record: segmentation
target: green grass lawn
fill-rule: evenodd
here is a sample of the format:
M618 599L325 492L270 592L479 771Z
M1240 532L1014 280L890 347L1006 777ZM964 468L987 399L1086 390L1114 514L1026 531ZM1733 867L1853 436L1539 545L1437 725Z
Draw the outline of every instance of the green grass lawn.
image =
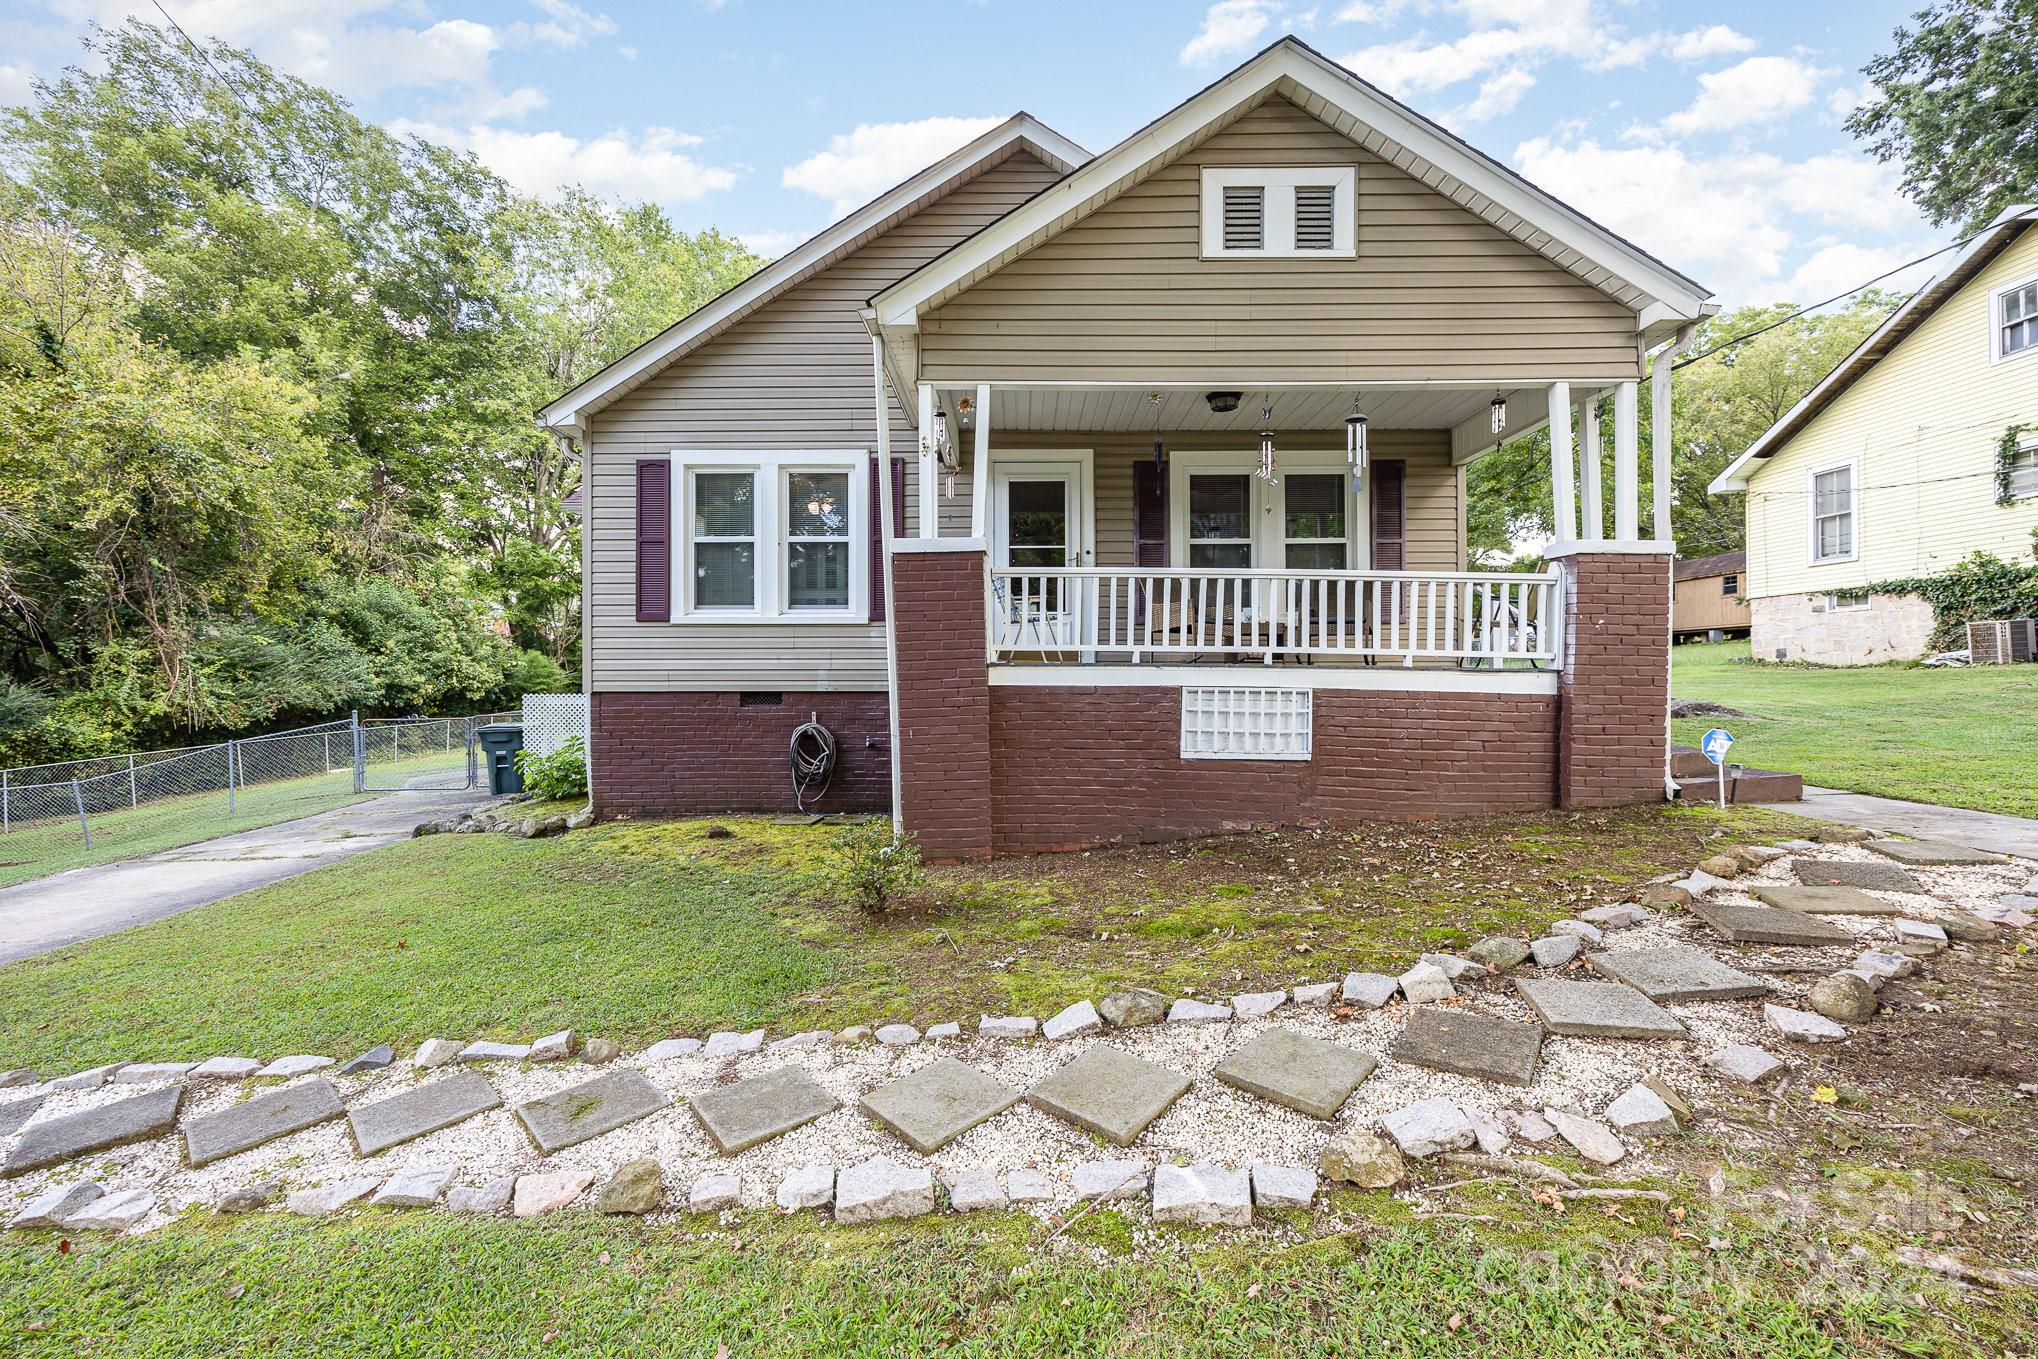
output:
M1745 641L1675 647L1673 691L1678 698L1714 701L1750 714L1748 719L1686 720L1674 723L1677 740L1693 745L1709 726L1724 726L1736 736L1733 758L1754 767L1800 773L1808 783L1897 798L2038 817L2038 665L1936 669L1904 665L1834 668L1749 663Z

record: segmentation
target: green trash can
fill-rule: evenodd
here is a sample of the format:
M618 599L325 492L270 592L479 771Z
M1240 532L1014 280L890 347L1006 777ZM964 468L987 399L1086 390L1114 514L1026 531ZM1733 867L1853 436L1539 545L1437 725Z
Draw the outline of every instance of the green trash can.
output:
M497 796L524 792L523 776L516 765L516 756L523 746L523 729L521 724L499 723L481 726L476 733L487 772L490 793Z

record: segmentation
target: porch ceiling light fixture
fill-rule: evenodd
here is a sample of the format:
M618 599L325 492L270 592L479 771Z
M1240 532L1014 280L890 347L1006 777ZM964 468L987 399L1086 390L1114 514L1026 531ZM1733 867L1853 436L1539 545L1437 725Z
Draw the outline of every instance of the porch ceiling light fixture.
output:
M1345 418L1348 461L1356 478L1362 479L1368 458L1367 417L1359 410L1359 399L1355 396L1351 412Z
M1261 431L1259 435L1259 463L1256 474L1264 480L1271 482L1275 480L1276 466L1275 434L1273 428L1273 410L1271 404L1263 405L1261 416Z
M1491 432L1496 435L1501 434L1507 428L1507 401L1505 393L1497 393L1490 403L1491 421Z
M1236 411L1241 401L1242 393L1235 391L1213 391L1206 393L1205 399L1212 414L1224 414Z

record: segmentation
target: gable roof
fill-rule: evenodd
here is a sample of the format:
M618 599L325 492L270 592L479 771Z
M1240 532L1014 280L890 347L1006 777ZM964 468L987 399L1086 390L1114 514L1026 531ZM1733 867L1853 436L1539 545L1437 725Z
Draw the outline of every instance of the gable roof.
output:
M1679 559L1673 563L1673 578L1678 581L1739 573L1746 569L1746 551L1744 549L1692 559Z
M1007 214L871 299L879 326L912 329L920 312L932 309L1107 203L1227 125L1270 95L1276 93L1638 312L1643 331L1653 342L1704 314L1709 290L1564 203L1290 35Z
M539 426L578 436L584 419L783 293L825 269L924 206L1023 150L1065 173L1088 161L1090 153L1022 111L827 227L823 231L698 308L684 318L561 394L537 413Z
M1785 444L1948 301L2038 219L2038 205L2016 205L2003 210L1847 356L1708 485L1709 494L1745 492L1753 475L1762 469L1756 464L1777 454Z

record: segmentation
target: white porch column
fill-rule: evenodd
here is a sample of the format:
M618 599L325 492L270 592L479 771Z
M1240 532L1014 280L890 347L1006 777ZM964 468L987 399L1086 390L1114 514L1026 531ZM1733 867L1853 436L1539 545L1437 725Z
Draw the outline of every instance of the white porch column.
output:
M975 404L976 422L971 483L971 537L986 541L990 494L990 404L991 388L989 384L979 384L976 389Z
M1555 536L1559 543L1569 543L1577 539L1576 499L1573 467L1570 390L1568 382L1555 382L1549 388L1548 401Z
M934 447L935 390L931 385L922 383L918 388L918 432L919 436L917 537L927 539L938 538L938 464Z
M1652 373L1652 482L1653 536L1657 541L1668 542L1673 538L1670 481L1672 417L1672 361L1679 348L1675 343L1662 349L1656 356Z
M1616 386L1614 416L1615 420L1614 441L1614 536L1617 541L1632 542L1639 538L1638 455L1638 382L1622 382Z
M1602 437L1597 399L1580 404L1579 447L1581 482L1581 514L1580 537L1584 540L1601 540L1605 534L1601 489Z
M878 335L871 336L875 410L875 445L878 461L878 504L871 508L881 527L878 546L883 556L882 588L887 677L888 754L893 832L895 836L904 828L900 791L900 724L896 637L893 622L896 614L893 602L893 558L894 538L905 526L892 524L889 511L894 502L893 479L894 475L889 410L891 402L885 374L883 342Z

